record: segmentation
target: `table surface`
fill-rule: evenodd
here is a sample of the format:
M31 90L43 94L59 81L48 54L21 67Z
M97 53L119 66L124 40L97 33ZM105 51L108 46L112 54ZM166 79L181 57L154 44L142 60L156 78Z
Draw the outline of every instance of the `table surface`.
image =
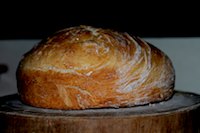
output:
M16 94L5 96L0 98L0 113L13 115L22 115L41 116L51 116L80 117L91 117L120 116L145 116L150 115L148 116L154 115L172 113L175 111L179 111L188 110L188 108L192 109L198 107L200 107L200 95L196 95L192 93L186 93L178 91L175 91L173 96L168 100L165 101L148 104L142 106L138 106L121 108L98 108L94 109L76 110L63 110L49 109L39 108L27 105L21 102L19 98Z
M200 37L188 37L184 38L142 38L145 40L149 42L163 51L170 57L172 61L175 68L176 75L176 79L175 88L177 90L196 93L200 94L199 82L200 76L200 58L199 60L200 54ZM31 40L27 39L29 40L0 40L0 64L7 64L8 66L8 71L5 73L0 75L0 96L2 96L17 93L16 80L16 79L15 75L17 66L24 53L28 51L29 50L40 41L39 39L35 40L31 39Z

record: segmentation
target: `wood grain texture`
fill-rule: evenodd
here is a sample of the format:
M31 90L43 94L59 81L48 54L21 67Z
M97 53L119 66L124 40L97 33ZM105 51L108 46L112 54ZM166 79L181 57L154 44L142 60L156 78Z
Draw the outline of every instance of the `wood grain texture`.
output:
M38 108L32 107L25 105L18 100L18 95L13 95L0 98L0 133L8 133L12 132L16 133L20 132L21 133L25 132L28 133L58 133L62 132L73 133L113 133L168 133L172 132L179 133L196 133L200 132L200 96L195 94L179 92L175 92L174 96L169 100L164 102L147 105L128 108L109 108L99 109L77 110L55 110Z

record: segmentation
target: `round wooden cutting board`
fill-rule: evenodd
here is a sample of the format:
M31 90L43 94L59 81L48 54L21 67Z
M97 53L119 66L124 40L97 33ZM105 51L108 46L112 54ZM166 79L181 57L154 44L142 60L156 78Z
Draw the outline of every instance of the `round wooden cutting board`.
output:
M17 133L173 133L196 133L200 132L200 95L190 93L178 92L176 91L172 98L167 101L140 106L125 108L110 108L98 109L76 110L58 110L37 108L25 105L26 104L21 103L17 95L11 95L0 98L0 133L8 133L12 132Z

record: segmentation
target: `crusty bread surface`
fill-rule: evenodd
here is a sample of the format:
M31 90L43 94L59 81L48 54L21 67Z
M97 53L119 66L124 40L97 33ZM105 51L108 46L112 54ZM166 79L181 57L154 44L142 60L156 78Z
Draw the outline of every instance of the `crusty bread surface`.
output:
M154 102L157 102L169 99L173 94L175 79L175 72L171 61L167 55L157 48L138 37L131 36L127 33L122 33L108 29L96 28L89 26L78 26L61 30L43 40L36 46L26 53L20 62L17 71L17 83L19 95L22 101L27 104L36 107L58 109L85 109L89 108L120 107L128 107L138 105L142 105Z

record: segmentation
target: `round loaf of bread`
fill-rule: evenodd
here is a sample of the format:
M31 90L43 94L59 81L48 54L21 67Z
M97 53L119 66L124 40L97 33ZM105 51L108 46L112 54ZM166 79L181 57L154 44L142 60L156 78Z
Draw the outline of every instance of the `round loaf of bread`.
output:
M172 63L165 53L142 39L128 34L106 29L90 27L91 26L78 26L65 29L57 32L48 38L43 40L36 46L32 48L29 52L25 54L23 58L20 62L17 71L17 83L19 95L22 101L27 104L37 107L57 109L84 109L88 108L121 107L126 107L157 102L169 99L173 94L175 75L174 69Z

